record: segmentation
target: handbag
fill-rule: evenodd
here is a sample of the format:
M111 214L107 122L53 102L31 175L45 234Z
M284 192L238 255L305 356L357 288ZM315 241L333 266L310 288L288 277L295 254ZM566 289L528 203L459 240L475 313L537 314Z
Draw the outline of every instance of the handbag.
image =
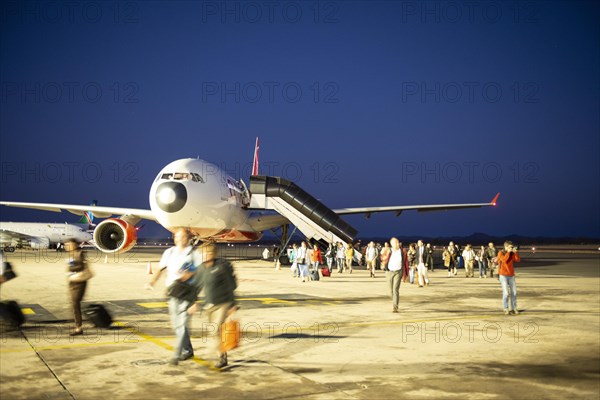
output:
M85 265L83 270L69 275L69 281L71 282L78 283L85 282L93 277L93 273L89 267L89 266Z
M299 264L304 265L305 263L305 258L299 258L295 261Z
M179 280L175 280L167 289L167 294L169 297L173 297L178 299L182 299L186 298L191 295L194 288L192 285L186 283Z
M224 353L235 348L239 347L240 337L240 325L239 321L233 319L223 323L221 327L221 339L219 347L220 352Z

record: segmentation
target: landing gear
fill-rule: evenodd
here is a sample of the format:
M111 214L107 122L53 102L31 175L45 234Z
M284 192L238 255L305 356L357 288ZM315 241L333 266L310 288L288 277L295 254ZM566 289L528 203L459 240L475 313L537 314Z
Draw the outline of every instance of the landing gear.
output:
M4 252L10 253L15 252L15 247L11 246L5 246L3 250L4 250Z

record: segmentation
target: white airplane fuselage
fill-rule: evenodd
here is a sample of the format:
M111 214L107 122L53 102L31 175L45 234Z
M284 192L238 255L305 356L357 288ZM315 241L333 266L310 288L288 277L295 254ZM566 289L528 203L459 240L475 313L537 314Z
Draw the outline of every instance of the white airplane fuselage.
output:
M84 230L79 226L62 223L44 223L22 222L0 222L0 230L2 233L0 236L2 246L13 246L18 240L10 237L10 233L14 233L30 237L29 242L30 247L35 248L47 248L51 245L62 243L70 239L75 239L81 242L92 240L92 235Z
M221 242L251 242L259 240L262 236L262 232L255 231L246 222L250 213L244 208L250 203L250 195L244 183L229 176L214 164L198 159L181 159L173 162L164 167L158 174L151 187L149 195L150 208L159 223L169 231L173 231L181 227L187 228L199 239Z

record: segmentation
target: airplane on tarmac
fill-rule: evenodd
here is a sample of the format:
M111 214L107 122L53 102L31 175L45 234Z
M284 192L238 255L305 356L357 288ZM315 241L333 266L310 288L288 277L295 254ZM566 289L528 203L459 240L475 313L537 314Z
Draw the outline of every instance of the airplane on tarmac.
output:
M64 223L9 222L0 222L0 247L6 252L13 252L18 248L29 247L33 249L47 249L53 246L59 249L61 244L70 239L75 239L80 242L90 241L93 235L77 225Z
M143 219L157 222L171 232L182 227L188 228L197 240L232 243L245 243L257 241L262 237L264 231L282 228L282 234L287 235L287 229L291 223L309 239L328 242L352 242L358 232L339 217L343 215L365 214L368 219L372 213L393 212L398 216L405 210L432 211L496 206L499 192L490 203L420 205L348 208L332 210L293 183L282 178L258 175L258 137L254 153L254 159L249 188L244 181L232 178L214 164L200 159L187 158L173 161L160 170L152 184L149 193L150 209L140 209L116 207L0 201L0 205L58 212L65 210L80 216L91 210L97 218L107 218L96 225L93 236L95 246L104 253L120 253L128 251L136 244L137 238L136 224ZM258 210L273 210L275 214L265 215Z

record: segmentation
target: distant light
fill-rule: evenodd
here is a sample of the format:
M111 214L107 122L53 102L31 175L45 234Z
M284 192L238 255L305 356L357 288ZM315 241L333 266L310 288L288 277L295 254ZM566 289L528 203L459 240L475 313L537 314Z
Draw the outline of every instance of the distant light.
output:
M534 247L533 246L531 250L534 251L537 249Z

